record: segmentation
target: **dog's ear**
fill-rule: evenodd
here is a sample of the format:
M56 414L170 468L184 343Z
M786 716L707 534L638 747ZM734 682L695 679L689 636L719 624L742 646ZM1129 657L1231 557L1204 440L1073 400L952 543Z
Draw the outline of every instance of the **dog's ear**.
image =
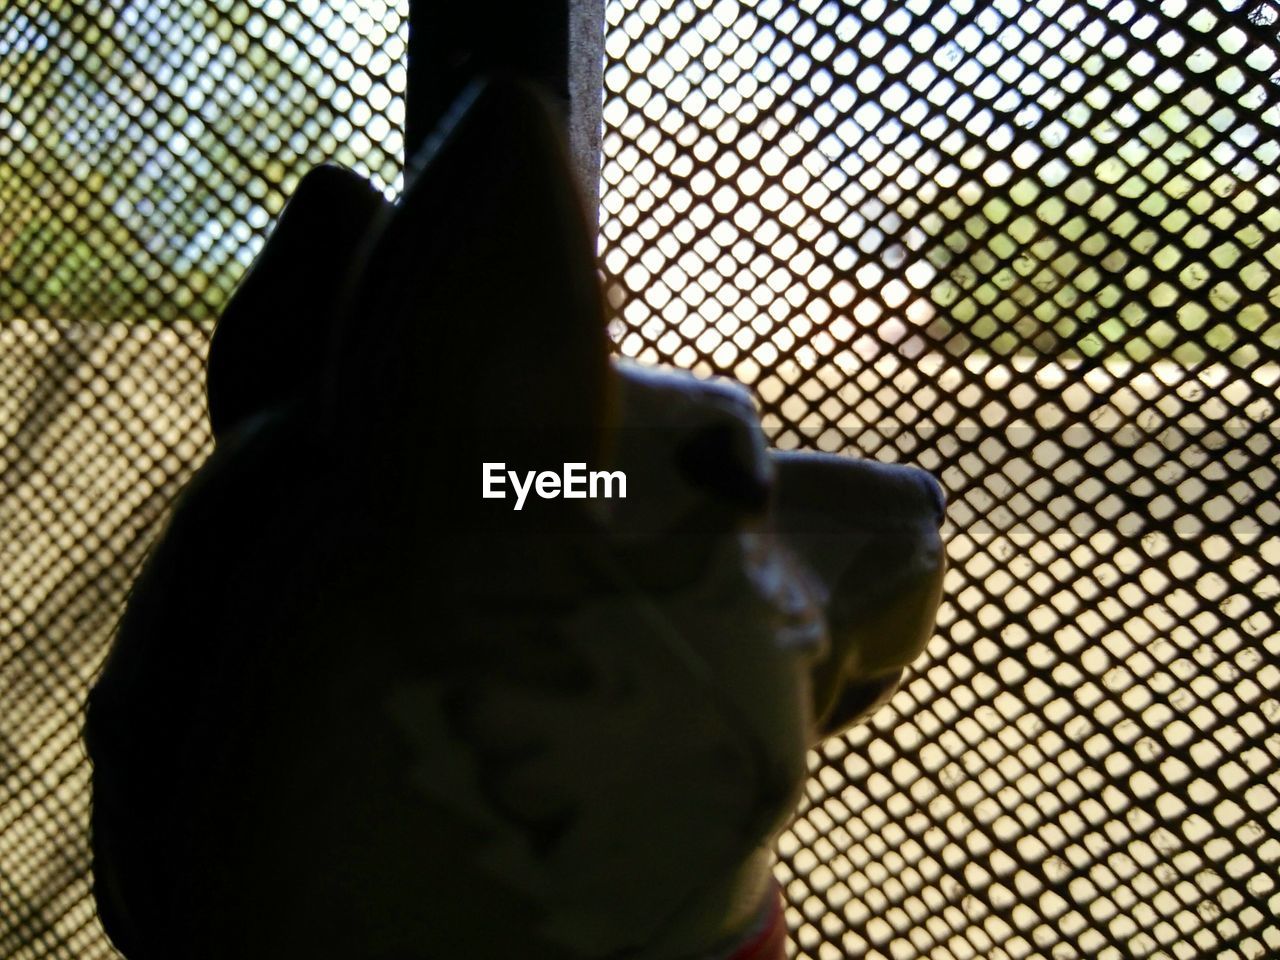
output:
M364 255L358 284L350 294L332 360L332 383L337 421L357 433L380 437L437 457L444 443L453 455L534 465L598 459L606 417L608 370L604 311L596 271L593 230L587 223L568 159L562 120L534 87L511 79L490 79L468 89L410 167L406 189L395 209L376 226Z
M208 410L214 437L220 439L250 417L297 400L319 388L336 317L335 304L362 238L386 202L364 178L337 166L325 165L312 169L299 183L268 240L221 314L210 343L207 367Z

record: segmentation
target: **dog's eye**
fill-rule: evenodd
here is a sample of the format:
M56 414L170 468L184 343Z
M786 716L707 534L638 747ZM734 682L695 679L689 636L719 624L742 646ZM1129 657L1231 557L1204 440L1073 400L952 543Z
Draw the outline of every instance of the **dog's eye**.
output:
M679 444L675 452L675 462L683 478L692 486L720 501L749 513L763 513L768 507L770 491L741 428L730 422L719 422L702 428Z

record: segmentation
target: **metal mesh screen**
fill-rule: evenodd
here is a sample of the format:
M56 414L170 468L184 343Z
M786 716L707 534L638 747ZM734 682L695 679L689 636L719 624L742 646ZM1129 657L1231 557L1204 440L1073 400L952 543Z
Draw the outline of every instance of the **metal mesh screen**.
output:
M601 250L622 353L737 377L756 389L774 442L914 462L935 472L948 488L950 573L937 635L897 696L874 720L814 752L807 801L779 847L795 955L809 958L1268 957L1280 953L1280 665L1277 474L1280 8L1209 0L697 3L691 1L607 3ZM208 450L200 366L210 324L305 168L336 157L394 193L402 148L404 7L367 0L187 0L113 3L15 2L0 6L0 936L2 957L110 957L87 894L87 766L77 739L82 694L103 653L128 585L173 495Z

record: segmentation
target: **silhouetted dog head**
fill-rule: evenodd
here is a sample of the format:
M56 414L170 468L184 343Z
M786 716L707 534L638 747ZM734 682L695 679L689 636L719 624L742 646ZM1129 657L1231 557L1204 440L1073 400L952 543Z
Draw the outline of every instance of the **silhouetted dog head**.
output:
M769 842L796 803L810 743L852 721L886 694L929 636L942 578L941 492L924 472L840 457L768 451L744 387L610 361L592 248L554 120L533 90L495 81L466 95L408 175L404 196L390 205L355 175L330 167L309 174L222 319L209 352L209 406L218 446L184 494L137 584L87 713L86 738L94 764L95 887L105 928L130 960L183 957L684 957L728 951L769 895Z

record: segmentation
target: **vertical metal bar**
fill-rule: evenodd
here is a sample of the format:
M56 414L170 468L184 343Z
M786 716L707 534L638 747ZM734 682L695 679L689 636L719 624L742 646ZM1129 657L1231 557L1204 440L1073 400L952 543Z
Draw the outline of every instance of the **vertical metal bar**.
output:
M590 214L592 228L597 225L600 196L599 184L601 167L605 0L569 0L569 47L568 74L569 96L568 131L570 150L580 182L585 208Z

